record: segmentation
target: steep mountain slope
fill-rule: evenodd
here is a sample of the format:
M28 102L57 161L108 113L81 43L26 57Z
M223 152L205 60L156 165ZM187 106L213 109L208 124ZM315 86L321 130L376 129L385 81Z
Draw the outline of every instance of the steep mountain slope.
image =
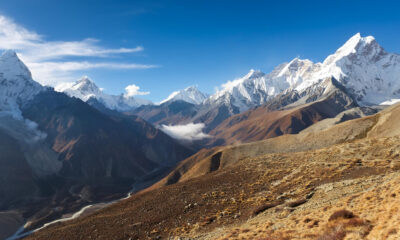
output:
M342 123L323 131L304 134L287 135L259 142L223 148L213 155L208 174L194 176L176 184L152 189L136 194L130 198L88 216L51 226L28 237L28 239L45 239L51 236L56 238L75 239L80 236L91 238L136 239L151 238L155 239L172 238L207 239L341 239L398 239L398 232L394 230L399 215L396 209L400 163L398 159L399 151L399 121L400 105L395 105L375 115ZM380 133L379 129L389 129L386 133Z
M14 51L4 51L0 58L0 111L5 112L5 111L10 112L16 116L18 116L18 105L30 100L30 99L44 88L41 85L33 80L30 72L26 66L21 62Z
M144 175L161 166L171 166L189 154L187 150L171 139L166 135L139 118L135 117L131 118L104 115L83 102L79 100L70 98L60 93L49 91L40 94L30 102L24 110L24 116L38 123L40 129L48 134L47 140L59 155L59 159L65 163L62 170L63 174L67 176L78 176L87 178L98 177L103 178L107 177L120 178L136 178Z
M181 100L189 103L196 104L201 104L208 96L205 94L201 92L195 86L191 86L182 90L176 91L172 93L164 100L160 102L160 104Z
M285 134L294 134L325 118L331 118L343 111L357 106L356 101L352 99L338 82L335 79L329 78L324 81L324 91L317 96L307 95L307 97L313 99L321 99L316 101L298 106L294 106L284 110L269 110L272 103L268 103L259 107L247 111L243 113L232 116L220 124L208 134L214 137L210 138L209 145L213 146L256 141L278 136ZM301 102L299 99L297 102Z
M306 91L310 92L309 87L323 81L324 79L332 77L342 84L353 96L361 104L379 104L387 100L399 97L399 89L400 55L386 52L375 40L372 36L361 37L359 33L351 38L333 54L329 56L321 63L313 63L307 59L303 60L296 58L288 63L281 64L268 74L252 70L244 77L228 83L223 86L224 88L205 101L210 105L228 104L237 107L241 112L250 108L267 102L270 98L275 96L282 92L294 91L300 95Z
M57 91L66 93L69 96L78 98L86 102L91 99L95 99L108 108L112 110L124 111L128 111L143 105L152 105L152 102L150 101L122 94L117 96L104 93L93 81L86 76L82 77L82 78L71 85L62 86L56 89Z
M315 131L309 131L306 129L298 134L290 134L268 139L261 141L224 147L217 147L207 150L203 150L195 154L183 161L166 177L153 187L157 187L170 184L200 176L236 163L242 159L249 158L271 153L293 152L297 152L327 147L331 145L366 137L367 136L373 138L388 136L395 136L398 134L397 125L397 114L400 114L400 105L395 105L384 110L374 115L358 119L350 120L328 128L314 128ZM210 167L218 163L216 168ZM383 134L379 133L384 129Z
M0 209L7 208L11 204L20 202L27 196L38 196L39 190L35 182L36 176L34 172L25 159L23 152L19 147L18 141L8 135L4 132L0 130L0 151L1 155L0 160L0 177L2 180L0 183Z
M400 55L386 52L376 41L372 36L363 37L358 33L351 38L333 54L329 56L321 63L314 63L309 60L296 58L289 62L281 64L268 74L253 70L243 77L226 83L220 90L206 99L199 107L195 116L185 122L203 123L206 125L205 130L207 134L226 119L234 115L265 104L271 110L279 110L289 106L300 105L322 99L328 86L324 83L325 79L334 78L345 90L351 98L355 99L358 105L365 106L393 103L400 99L400 87L399 83L400 69Z
M110 114L101 112L79 99L70 97L63 93L56 92L52 89L43 87L33 80L28 69L12 51L7 51L0 58L0 90L1 94L0 113L0 161L2 166L0 173L1 182L0 187L0 222L7 221L10 212L21 217L24 222L29 220L27 228L36 228L53 219L61 217L65 213L76 211L83 206L97 201L108 201L122 196L132 189L132 183L138 184L143 180L153 182L162 173L189 156L193 152L139 117L133 116L126 116L116 111L110 110ZM3 233L4 228L10 225L0 225L0 232ZM7 229L7 235L13 229Z
M198 106L188 102L181 100L174 101L168 101L159 105L153 105L141 106L137 108L132 111L125 113L131 115L136 115L157 126L164 124L167 125L172 125L188 123L196 114L199 108Z

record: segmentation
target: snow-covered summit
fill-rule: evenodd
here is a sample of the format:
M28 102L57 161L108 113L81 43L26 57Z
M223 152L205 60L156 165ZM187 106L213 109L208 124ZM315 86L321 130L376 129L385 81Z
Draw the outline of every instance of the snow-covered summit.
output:
M63 92L72 97L80 98L81 100L85 101L89 100L92 97L97 98L101 98L106 97L104 93L101 90L88 76L83 76L82 78L71 84L57 87L56 88L57 91Z
M205 101L205 105L222 105L233 106L237 107L241 111L247 110L250 107L261 104L267 101L269 97L273 96L287 88L287 85L283 85L276 81L272 81L268 79L266 74L252 69L243 77L226 83L222 85L223 88L212 95Z
M166 99L160 102L160 104L161 104L178 100L182 100L193 104L200 104L209 96L198 90L199 89L195 86L191 86L182 90L176 91L175 91L169 95Z
M281 64L268 74L263 73L259 71L252 70L243 77L222 85L223 88L208 98L205 102L212 105L224 104L236 107L243 111L266 102L271 98L284 91L296 91L300 94L314 85L321 83L323 79L333 77L349 90L358 102L365 105L378 104L388 100L400 98L400 55L396 54L388 53L376 42L375 38L371 36L363 37L358 33L351 38L333 54L328 56L322 63L314 63L309 60L296 58L289 62Z
M332 76L345 86L361 104L377 104L395 98L400 98L400 55L386 52L376 41L374 37L370 36L364 37L357 33L333 54L327 57L320 66L322 67L314 73L301 85L296 88L299 92L306 87L324 78Z
M0 111L4 112L5 111L12 113L16 117L20 118L19 113L19 107L25 103L30 100L38 93L44 89L40 84L32 79L31 73L24 63L20 60L15 52L11 50L6 50L0 57Z
M3 77L8 79L13 78L17 76L22 76L27 79L31 79L32 77L31 73L24 63L19 59L15 51L11 50L8 50L4 51L0 58L0 73L1 71Z
M63 85L56 87L56 91L64 92L69 96L78 98L86 102L90 99L95 99L101 103L106 107L113 110L122 111L128 111L133 109L142 105L147 105L152 104L151 101L146 100L133 97L134 96L128 96L123 94L119 95L111 95L104 92L96 85L94 81L87 76L83 76L83 77L75 82L68 85Z

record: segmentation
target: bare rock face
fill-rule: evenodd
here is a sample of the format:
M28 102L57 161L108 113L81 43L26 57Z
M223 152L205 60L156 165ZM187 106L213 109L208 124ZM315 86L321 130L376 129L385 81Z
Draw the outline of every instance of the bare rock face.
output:
M112 116L102 113L80 100L70 98L61 93L49 91L38 95L23 111L25 117L37 122L40 129L48 134L47 139L53 150L59 154L59 160L64 163L60 173L67 177L73 176L85 179L123 178L134 180L144 176L157 168L170 166L183 159L190 154L188 150L171 139L165 134L137 117L128 117L116 114Z
M348 109L356 107L357 103L335 79L331 78L323 82L323 87L317 86L311 86L315 92L312 94L299 95L294 98L285 94L279 95L268 103L261 106L233 116L225 120L210 132L211 138L208 143L210 146L235 144L256 141L278 136L285 134L295 134L321 120L334 117L341 112ZM274 108L279 105L279 109ZM316 88L320 87L319 92Z

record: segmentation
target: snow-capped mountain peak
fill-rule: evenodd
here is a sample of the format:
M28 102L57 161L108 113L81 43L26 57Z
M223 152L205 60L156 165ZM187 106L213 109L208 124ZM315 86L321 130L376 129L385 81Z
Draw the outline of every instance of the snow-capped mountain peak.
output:
M159 103L161 104L178 100L182 100L193 104L199 104L203 102L208 96L200 91L198 89L196 86L190 86L182 90L176 91L172 93L164 100Z
M82 99L84 101L86 101L93 97L96 98L102 97L104 94L98 86L87 76L83 76L83 77L74 83L70 86L66 88L60 90L71 96Z
M24 63L20 60L15 52L11 50L6 50L0 57L0 111L6 111L12 113L15 117L19 117L19 106L22 105L34 97L39 92L45 88L32 79L31 73Z
M219 97L223 96L227 93L233 93L236 89L241 88L245 85L251 83L249 82L254 82L258 79L263 78L266 74L258 70L251 69L246 75L240 78L236 79L232 81L229 81L223 84L222 85L222 89L220 90L215 94L211 96L213 99L217 99Z
M147 100L141 99L136 98L131 96L127 97L127 96L123 94L117 95L111 95L104 92L96 85L94 81L87 76L83 76L83 77L75 82L70 84L62 85L56 88L56 92L57 91L63 92L72 97L78 98L86 102L91 99L95 99L101 103L106 107L113 110L122 111L128 111L142 105L149 105L153 103Z
M253 79L261 77L265 75L264 73L259 70L256 70L252 69L248 72L249 73L245 75L243 79Z
M76 82L75 87L77 89L79 89L83 91L98 91L100 90L94 82L87 76L84 76Z
M325 79L332 77L342 84L353 96L362 105L378 104L388 100L400 98L400 55L386 52L377 42L373 36L362 37L358 32L348 40L334 53L330 55L321 63L313 63L311 60L295 58L289 62L281 64L268 74L252 70L243 77L226 83L222 85L222 89L211 96L204 102L210 105L217 105L222 104L230 106L230 109L238 108L241 111L264 103L271 98L284 91L294 91L301 94L312 86L320 84L324 78Z
M373 36L362 37L359 32L352 37L333 54L327 57L323 63L326 66L334 63L346 57L357 55L365 57L369 57L369 60L378 55L385 55L386 53L382 47L378 44Z
M10 78L14 78L18 76L22 76L27 79L31 80L32 76L31 73L24 63L20 60L15 51L11 50L7 50L3 52L3 53L0 57L0 73L1 71L3 77L8 79Z
M281 86L276 85L274 81L271 81L265 73L252 69L246 74L246 75L233 81L229 81L222 85L222 89L218 91L207 99L204 103L212 106L221 105L229 106L230 111L232 111L232 113L236 113L234 109L239 109L239 111L243 111L248 109L250 107L266 102L268 98L276 93L281 91ZM230 106L234 106L235 108L230 107Z
M340 82L353 93L354 97L362 104L378 104L387 100L400 97L400 55L386 52L377 42L373 36L362 37L359 33L351 38L333 54L327 57L323 63L320 71L316 72L313 76L313 82L323 78L332 76Z

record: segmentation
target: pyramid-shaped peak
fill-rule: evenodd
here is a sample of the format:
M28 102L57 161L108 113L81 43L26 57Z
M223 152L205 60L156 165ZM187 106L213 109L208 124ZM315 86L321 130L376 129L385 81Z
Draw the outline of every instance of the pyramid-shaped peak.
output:
M333 54L327 57L324 62L324 65L328 65L333 64L343 58L351 55L355 55L365 59L376 59L374 60L380 59L380 57L385 55L386 53L382 47L376 42L373 36L362 37L360 33L358 33L353 36Z
M13 50L6 50L2 53L1 58L5 59L10 58L18 58L18 57L15 51Z
M264 73L259 70L256 70L252 69L247 73L249 74L246 74L245 78L258 78L264 76L262 75L266 75Z
M93 80L91 80L88 76L84 76L77 81L75 83L72 87L72 89L79 90L83 92L87 92L96 93L101 92L100 88L95 84Z
M168 102L172 102L177 100L181 100L194 104L199 104L203 102L208 96L208 95L203 93L199 90L198 90L197 86L193 85L191 86L185 88L185 89L172 92L167 98L160 102L160 104L162 104Z
M343 46L338 49L336 53L340 53L342 55L347 55L351 53L354 53L370 45L376 45L376 47L380 48L379 44L376 42L374 37L372 36L362 37L360 33L357 33L348 40Z
M93 80L91 80L88 76L84 75L86 76L82 76L77 82L78 83L85 83L90 84L90 83L94 84Z
M23 76L26 78L31 79L32 77L31 73L27 67L19 58L15 51L11 50L5 50L0 57L0 73L2 73L5 78L12 79L16 77L17 76Z

